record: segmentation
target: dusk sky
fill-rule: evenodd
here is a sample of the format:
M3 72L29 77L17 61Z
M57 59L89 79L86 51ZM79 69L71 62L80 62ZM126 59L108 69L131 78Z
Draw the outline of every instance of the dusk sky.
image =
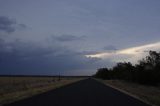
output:
M0 74L4 74L35 75L56 75L60 74L65 75L91 75L95 73L97 69L101 67L112 67L118 62L131 62L135 64L141 59L147 55L149 50L153 50L160 51L160 0L0 0Z

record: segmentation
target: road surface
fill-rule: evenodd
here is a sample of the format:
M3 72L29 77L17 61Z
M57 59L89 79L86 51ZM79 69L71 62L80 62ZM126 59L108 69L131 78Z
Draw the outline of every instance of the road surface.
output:
M39 95L13 103L7 106L149 106L144 103L125 94L120 92L97 81L93 79L86 79L64 87L54 90Z

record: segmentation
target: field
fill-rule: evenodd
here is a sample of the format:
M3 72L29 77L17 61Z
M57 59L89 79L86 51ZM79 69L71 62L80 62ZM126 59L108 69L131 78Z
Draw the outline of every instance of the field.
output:
M0 77L0 105L9 103L22 99L33 96L34 95L42 93L50 90L55 89L62 86L78 81L84 79L84 77L60 77L62 78L56 77L51 77L33 76L2 76L4 77Z
M111 87L119 90L120 91L130 95L134 97L143 101L144 102L153 106L160 106L160 86L148 86L142 85L135 83L128 82L120 80L99 80L103 83Z

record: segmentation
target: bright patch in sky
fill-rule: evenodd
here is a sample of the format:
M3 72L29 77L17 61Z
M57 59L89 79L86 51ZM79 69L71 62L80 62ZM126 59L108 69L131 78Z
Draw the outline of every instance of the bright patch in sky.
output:
M96 58L106 59L109 58L113 58L114 61L123 61L121 60L126 61L128 61L135 62L140 59L147 55L149 50L159 51L160 49L160 42L155 43L149 44L148 44L140 46L128 48L126 49L118 50L114 52L103 52L95 54L91 54L85 56L87 57ZM127 58L125 57L130 56Z

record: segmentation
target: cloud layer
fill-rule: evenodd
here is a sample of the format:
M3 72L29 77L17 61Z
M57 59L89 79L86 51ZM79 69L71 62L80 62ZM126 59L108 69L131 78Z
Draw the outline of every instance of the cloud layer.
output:
M50 73L54 75L57 74L61 73L62 74L70 75L74 74L71 72L74 71L78 74L78 72L80 76L80 72L83 76L83 74L87 75L92 74L95 70L90 70L99 67L97 65L97 64L99 61L99 59L97 58L89 58L85 57L85 53L84 52L82 53L73 51L61 46L57 45L52 46L48 47L43 47L42 45L38 45L34 43L28 42L25 43L18 40L11 43L7 43L3 40L1 38L0 43L0 48L1 46L0 55L0 66L2 70L6 70L4 72L4 74L46 74ZM89 70L91 71L87 71L87 69L91 69Z

